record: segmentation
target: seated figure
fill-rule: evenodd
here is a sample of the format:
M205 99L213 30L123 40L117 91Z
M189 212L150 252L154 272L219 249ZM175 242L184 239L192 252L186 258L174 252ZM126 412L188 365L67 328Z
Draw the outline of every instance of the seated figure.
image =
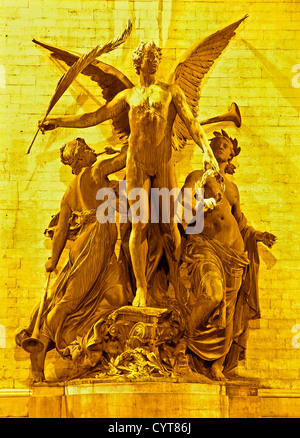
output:
M260 241L271 248L277 238L270 233L257 231L247 225L247 221L240 208L239 193L237 186L226 177L226 173L234 173L235 166L230 161L241 151L237 146L237 140L230 138L226 132L214 132L214 137L211 141L211 146L220 169L219 175L209 174L206 180L204 199L204 227L201 234L188 234L183 259L186 263L191 282L191 292L188 303L189 313L184 339L180 346L183 352L187 346L191 353L190 358L195 370L203 370L209 368L213 378L219 380L225 379L224 373L235 369L246 348L246 334L249 320L260 318L257 281L259 258L256 242ZM199 187L204 175L203 171L193 171L186 179L184 188ZM197 206L193 205L194 212Z

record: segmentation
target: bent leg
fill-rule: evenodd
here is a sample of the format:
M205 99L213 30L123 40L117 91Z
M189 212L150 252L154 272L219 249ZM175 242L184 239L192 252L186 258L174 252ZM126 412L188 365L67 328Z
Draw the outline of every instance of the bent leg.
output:
M188 330L190 333L202 327L207 323L209 318L221 303L225 291L224 290L223 281L221 273L217 270L215 265L206 262L201 268L202 274L201 282L195 290L198 292L196 297L189 306L191 311L187 324Z
M88 299L90 294L99 278L107 272L107 266L114 252L114 248L117 237L116 224L102 224L95 222L89 226L85 232L76 240L69 254L69 266L56 292L58 297L53 304L52 308L46 316L44 332L48 337L54 341L58 350L62 349L76 338L77 334L72 324L68 327L65 320L72 314Z
M236 301L238 292L241 286L242 280L242 272L240 277L232 277L228 275L226 277L226 322L225 335L224 348L225 354L213 363L211 369L213 377L217 380L225 380L225 377L223 373L224 363L225 358L230 348L232 342L233 330L233 323Z

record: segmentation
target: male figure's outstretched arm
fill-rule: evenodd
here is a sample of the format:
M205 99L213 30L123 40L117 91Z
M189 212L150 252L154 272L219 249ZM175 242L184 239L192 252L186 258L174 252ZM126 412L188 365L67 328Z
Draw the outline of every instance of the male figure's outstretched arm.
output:
M84 128L94 126L112 118L122 112L126 108L127 102L126 95L128 90L124 90L114 97L111 101L104 105L94 112L82 114L74 116L64 117L59 117L48 119L40 126L43 131L53 130L59 127L72 128Z

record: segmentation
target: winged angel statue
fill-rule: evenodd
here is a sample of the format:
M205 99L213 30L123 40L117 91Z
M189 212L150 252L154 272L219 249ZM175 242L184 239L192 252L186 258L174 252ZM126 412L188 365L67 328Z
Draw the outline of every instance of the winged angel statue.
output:
M136 285L136 291L133 306L145 306L147 297L146 262L148 246L146 236L151 188L165 188L171 190L177 187L172 156L172 149L183 148L188 139L193 139L204 152L203 160L205 168L211 166L214 171L218 173L218 165L205 134L197 118L201 84L203 78L228 44L241 22L245 20L246 16L238 21L207 37L186 53L178 63L167 83L158 81L156 76L161 57L161 49L152 42L141 42L132 55L134 68L139 76L139 84L135 86L126 76L114 67L97 60L89 64L81 73L88 76L100 86L106 103L94 112L68 117L58 117L44 120L39 127L45 132L59 127L82 128L97 125L111 118L114 131L127 151L126 173L127 189L129 205L133 208L136 198L130 198L130 192L137 188L143 188L147 195L142 209L146 216L145 220L132 221L129 248ZM177 300L181 300L179 284L180 235L172 214L169 223L161 223L160 231L170 270L170 280L174 288ZM35 41L34 42L51 51L51 56L71 66L79 59L78 55ZM219 117L201 123L220 121ZM174 208L171 201L171 213Z
M114 130L122 145L120 152L114 159L103 160L95 164L98 155L80 137L61 148L62 163L71 165L75 178L67 190L62 201L59 220L52 244L52 256L45 265L49 275L55 268L66 241L71 231L71 219L74 215L84 219L80 224L80 234L70 252L70 260L62 271L53 287L53 295L46 298L47 288L29 328L20 332L16 339L18 344L31 353L32 371L38 381L44 378L43 367L46 352L54 346L63 357L71 355L73 360L83 355L83 344L93 357L93 367L100 358L96 354L95 344L105 343L102 329L114 311L132 301L131 312L135 319L138 312L144 321L144 306L154 306L147 317L156 311L163 318L169 318L168 313L153 308L177 306L184 314L185 305L180 278L181 236L174 214L174 198L170 197L170 221L158 219L149 223L149 208L154 206L151 188L172 190L177 188L172 152L184 147L187 141L191 139L202 149L204 166L209 171L218 174L219 166L201 125L230 119L239 127L241 122L237 105L225 116L215 117L201 122L197 121L201 84L203 78L228 44L240 24L246 17L209 36L187 52L177 64L168 81L164 83L157 80L156 76L161 57L161 49L153 42L141 42L133 53L133 64L140 81L136 86L119 70L94 58L113 49L124 42L131 30L131 23L121 37L83 56L33 40L37 44L51 51L52 57L67 64L70 68L60 80L43 119L39 124L39 130L48 131L61 127L70 128L83 128L96 125L111 119ZM100 186L109 187L108 175L126 166L127 200L132 212L132 218L121 229L123 261L117 265L111 262L117 237L115 224L96 221L96 194ZM65 117L47 118L50 111L78 73L87 75L100 86L105 104L94 112ZM168 283L173 285L176 300L163 302ZM131 287L119 300L115 299L120 291L118 275L122 290ZM135 221L136 204L136 188L139 196L139 212ZM165 332L175 340L168 322ZM34 336L36 328L43 345L38 348L38 338Z

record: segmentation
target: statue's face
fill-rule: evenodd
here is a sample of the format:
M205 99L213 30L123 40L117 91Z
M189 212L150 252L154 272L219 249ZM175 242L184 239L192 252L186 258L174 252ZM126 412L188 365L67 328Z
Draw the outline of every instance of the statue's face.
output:
M146 45L144 55L141 64L140 69L143 73L150 74L154 74L157 72L160 60L158 52L154 46L150 45Z
M212 149L216 159L219 162L228 162L229 160L232 156L233 147L231 142L229 139L222 137L218 143L219 144L212 145Z

